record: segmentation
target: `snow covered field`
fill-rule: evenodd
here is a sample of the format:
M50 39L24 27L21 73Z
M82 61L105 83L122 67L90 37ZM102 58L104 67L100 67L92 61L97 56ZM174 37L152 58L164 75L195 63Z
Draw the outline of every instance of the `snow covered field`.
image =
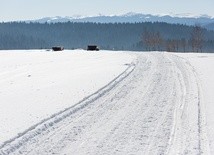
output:
M8 140L44 119L45 119L56 113L74 105L85 97L93 93L108 83L113 79L123 72L134 59L134 56L120 52L88 52L79 50L73 51L57 52L35 51L0 51L0 132L0 147L4 141Z
M186 54L175 54L189 61L191 65L195 68L196 71L201 84L202 90L203 104L205 109L206 121L207 125L207 135L209 142L210 150L211 154L214 154L214 54L212 53L190 53Z
M147 52L143 53L125 52L90 52L78 51L56 52L7 52L0 52L0 107L0 118L3 123L0 127L0 145L0 155L15 154L83 154L173 154L214 154L214 112L213 104L214 98L213 94L214 86L214 54L193 54L189 53L183 54L160 52ZM18 132L20 133L17 137L13 138Z

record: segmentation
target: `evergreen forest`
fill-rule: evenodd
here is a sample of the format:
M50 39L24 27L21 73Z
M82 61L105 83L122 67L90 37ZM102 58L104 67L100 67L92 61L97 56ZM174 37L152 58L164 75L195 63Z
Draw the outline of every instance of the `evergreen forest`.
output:
M49 49L53 46L62 46L66 49L74 49L79 48L86 49L88 44L98 45L100 49L109 50L120 50L143 51L163 51L186 52L214 52L214 31L210 31L204 28L200 27L200 25L190 26L178 24L172 24L156 22L132 23L74 23L70 22L64 23L46 23L42 24L38 23L12 22L7 23L0 23L0 50L15 49Z

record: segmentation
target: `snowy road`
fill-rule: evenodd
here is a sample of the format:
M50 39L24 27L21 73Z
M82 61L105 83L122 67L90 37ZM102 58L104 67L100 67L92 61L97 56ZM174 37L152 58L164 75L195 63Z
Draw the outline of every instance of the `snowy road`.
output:
M206 130L204 129L205 119L200 85L193 67L185 60L171 54L165 53L135 53L137 56L137 61L133 64L117 78L106 86L85 100L50 119L38 124L15 139L0 147L0 155L13 154L82 154L204 154L208 154L209 151L206 134Z

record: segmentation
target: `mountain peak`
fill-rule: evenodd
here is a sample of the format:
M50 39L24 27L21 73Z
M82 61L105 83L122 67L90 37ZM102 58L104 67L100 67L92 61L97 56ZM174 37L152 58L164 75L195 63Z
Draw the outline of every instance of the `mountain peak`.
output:
M26 21L26 22L49 23L54 23L73 22L85 22L104 23L126 23L145 22L163 22L170 23L175 24L173 23L180 24L193 25L196 23L198 23L202 25L212 23L214 23L214 19L210 16L206 15L201 15L197 16L192 14L187 13L183 14L172 14L174 13L166 14L155 15L149 14L145 14L132 12L128 12L128 13L120 15L111 15L105 16L107 15L100 14L96 16L87 16L75 15L71 17L66 16L66 17L57 16L53 17L46 17L41 19L35 20Z

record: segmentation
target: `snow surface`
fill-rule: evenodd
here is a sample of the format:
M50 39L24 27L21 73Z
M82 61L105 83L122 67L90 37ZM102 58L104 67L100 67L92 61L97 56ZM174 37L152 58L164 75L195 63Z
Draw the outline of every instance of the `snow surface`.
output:
M214 154L214 129L213 98L212 93L214 89L213 54L195 54L187 53L183 54L160 52L151 52L139 53L131 52L127 53L123 52L85 52L81 51L67 52L21 52L4 52L0 54L0 73L2 89L0 93L0 99L4 99L4 93L8 102L3 102L3 111L0 107L0 120L12 129L8 132L15 134L20 131L19 135L9 140L11 134L5 134L8 136L0 147L0 155L19 154L129 154L188 154L192 155L199 154ZM29 126L28 130L24 131Z
M205 111L206 117L206 121L207 135L209 142L210 150L210 154L214 154L214 53L191 53L187 54L175 54L182 57L189 61L191 64L195 69L198 75L201 85L202 89L202 93Z
M0 132L0 146L4 142L16 136L24 131L42 120L47 118L56 113L74 105L85 97L93 93L108 83L126 69L130 63L134 60L135 57L123 52L112 52L106 51L92 52L88 52L81 50L58 52L52 52L33 50L28 51L0 51Z

